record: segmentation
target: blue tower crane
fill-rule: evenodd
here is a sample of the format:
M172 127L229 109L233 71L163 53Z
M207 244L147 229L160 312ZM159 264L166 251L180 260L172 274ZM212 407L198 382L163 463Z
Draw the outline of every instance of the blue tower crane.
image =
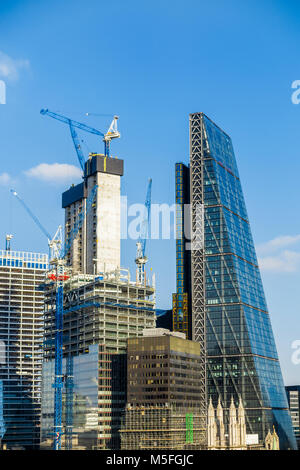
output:
M118 133L117 124L118 116L114 116L113 120L106 134L105 134L100 131L85 124L78 122L60 114L51 111L47 109L43 109L39 112L43 115L46 115L66 124L69 125L71 135L76 151L79 163L83 172L85 167L85 159L76 130L77 128L89 133L103 137L104 147L104 152L105 156L110 157L110 143L112 139L121 137L119 131Z
M143 220L141 224L141 228L139 240L136 244L137 248L137 252L135 262L137 267L136 270L136 279L137 283L142 285L146 285L145 265L148 260L146 253L146 243L148 236L149 228L150 224L151 208L151 198L152 182L152 178L149 179L145 205L145 211Z
M54 450L61 450L62 422L62 398L63 376L62 370L63 348L63 284L69 277L64 271L65 259L77 235L83 224L86 215L92 207L97 191L98 185L95 185L92 189L86 203L86 209L82 208L75 225L69 236L64 248L56 259L51 260L51 264L56 266L56 274L49 274L49 278L56 282L56 301L55 324L55 378L54 387L55 391L54 398Z
M13 188L10 191L14 197L15 196L31 218L39 228L43 234L47 237L48 241L49 251L49 259L57 257L58 253L61 251L62 243L62 228L63 227L59 226L53 238L41 223L37 217L31 210L22 198L18 194ZM7 237L12 237L12 235L7 235Z

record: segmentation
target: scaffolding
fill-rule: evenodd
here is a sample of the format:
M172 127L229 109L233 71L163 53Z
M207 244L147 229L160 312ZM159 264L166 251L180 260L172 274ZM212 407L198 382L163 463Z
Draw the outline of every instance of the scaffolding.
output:
M200 410L194 409L192 414L188 408L179 410L171 405L159 405L144 407L128 405L126 409L121 432L121 436L122 450L183 450L187 449L189 444L193 445L195 449L200 448L203 442L203 437L204 430L201 424L201 419Z

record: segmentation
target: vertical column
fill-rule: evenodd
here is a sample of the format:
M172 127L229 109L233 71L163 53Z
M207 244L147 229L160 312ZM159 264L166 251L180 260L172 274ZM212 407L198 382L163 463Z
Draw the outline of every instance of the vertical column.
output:
M192 339L200 343L201 371L201 387L199 391L201 400L201 426L203 429L203 439L206 439L206 416L207 412L206 399L206 322L205 299L205 263L204 240L204 183L203 166L203 117L202 113L190 114L190 180L191 202L191 266L192 300Z

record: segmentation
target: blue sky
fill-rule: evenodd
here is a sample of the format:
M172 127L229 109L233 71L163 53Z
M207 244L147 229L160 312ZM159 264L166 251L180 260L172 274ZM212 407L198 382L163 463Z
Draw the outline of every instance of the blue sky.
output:
M56 172L52 171L52 181L42 180L43 172L28 171L41 163L78 165L67 127L39 114L41 107L57 110L105 131L111 121L108 116L84 117L84 113L118 114L122 138L112 144L112 153L125 160L125 174L122 181L122 194L128 196L129 203L144 202L148 176L153 178L153 202L173 204L174 200L174 165L176 161L188 161L188 113L203 111L232 136L254 239L261 261L263 281L284 375L287 384L299 383L299 366L291 362L291 343L300 338L298 289L300 284L299 157L300 106L291 103L292 82L300 78L299 64L300 16L300 2L280 0L190 0L114 1L78 0L50 1L12 0L0 3L0 79L4 79L7 86L7 104L0 106L0 194L2 205L0 236L2 248L6 232L14 233L13 249L47 251L46 240L9 193L9 187L15 187L52 234L63 219L61 192L72 183L80 180L73 167L69 181L60 180ZM175 288L175 241L162 240L148 242L149 263L157 274L157 307L166 308L171 307L171 294ZM129 266L134 274L135 241L122 241L122 266ZM102 151L102 143L92 136L86 136L85 141L90 151Z

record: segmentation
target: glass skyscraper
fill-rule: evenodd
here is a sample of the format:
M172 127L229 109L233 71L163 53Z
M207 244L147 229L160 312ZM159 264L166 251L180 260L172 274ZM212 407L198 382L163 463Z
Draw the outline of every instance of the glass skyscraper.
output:
M192 325L191 338L199 341L206 352L205 365L206 385L205 400L211 397L215 406L220 396L223 407L228 411L232 396L236 404L241 396L246 412L247 434L258 434L261 444L270 428L274 426L280 438L281 449L296 449L296 443L290 416L280 367L259 269L232 144L230 137L202 113L190 114L190 168L180 163L189 171L189 198L185 197L185 203L191 203L190 217L192 233L191 254L191 284L185 288L187 295L191 295L191 304L188 308L190 321ZM177 247L184 241L184 249L177 251L177 291L180 272L178 268L182 266L182 253L188 250L184 234L179 231L179 239ZM176 168L176 190L178 190L178 167L177 163ZM176 329L180 331L185 330L178 325ZM179 315L173 307L173 315ZM183 220L177 218L177 225Z
M190 199L189 170L187 166L182 163L176 163L175 170L175 188L176 210L176 293L173 294L173 330L185 333L188 339L192 339L191 302L191 252L185 248L188 241L190 225L185 216L189 205Z

